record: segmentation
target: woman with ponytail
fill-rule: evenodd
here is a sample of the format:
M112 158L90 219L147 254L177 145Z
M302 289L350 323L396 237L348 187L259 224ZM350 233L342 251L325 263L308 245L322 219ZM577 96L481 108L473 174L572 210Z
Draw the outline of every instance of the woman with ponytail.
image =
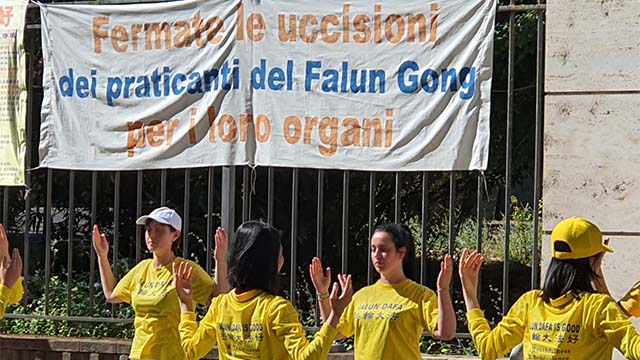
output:
M371 239L371 260L380 277L378 281L357 291L342 317L338 326L338 338L355 337L355 359L420 359L419 342L424 331L428 331L434 338L448 340L454 338L456 331L456 318L449 291L449 286L453 270L452 258L449 254L445 256L437 282L437 292L415 282L412 278L415 272L415 244L409 228L405 225L397 224L388 224L377 227ZM330 309L328 292L331 281L330 269L323 270L320 259L314 258L310 267L310 275L317 292L322 319L326 321Z

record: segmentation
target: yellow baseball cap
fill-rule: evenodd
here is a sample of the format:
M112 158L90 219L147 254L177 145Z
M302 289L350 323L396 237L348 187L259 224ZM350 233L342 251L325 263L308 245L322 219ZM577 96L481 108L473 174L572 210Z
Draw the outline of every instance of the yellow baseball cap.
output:
M613 253L613 249L603 243L602 234L599 228L594 224L584 218L576 217L572 217L562 221L556 225L551 235L552 257L559 259L577 259L590 257L604 251ZM556 243L563 243L569 246L560 246L556 247ZM556 249L565 249L568 251L560 251Z

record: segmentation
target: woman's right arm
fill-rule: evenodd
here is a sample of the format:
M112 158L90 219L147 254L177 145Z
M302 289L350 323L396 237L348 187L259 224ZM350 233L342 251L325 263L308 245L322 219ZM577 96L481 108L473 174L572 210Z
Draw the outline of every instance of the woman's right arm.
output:
M623 312L615 301L609 296L599 298L598 303L588 307L587 320L599 325L599 332L606 337L608 342L622 353L627 359L640 360L640 336L637 332L633 324Z
M124 302L115 295L114 292L117 282L108 259L109 245L105 235L100 233L98 225L94 225L93 232L93 245L98 259L98 263L102 287L105 297L108 303L119 303Z
M482 254L475 251L469 255L468 249L464 249L459 264L459 274L462 282L463 294L467 310L468 327L475 346L482 359L497 359L523 340L525 328L527 302L523 296L514 304L508 313L496 327L492 330L480 307L477 295L479 272L483 261Z
M177 293L179 299L181 311L181 318L179 326L179 330L182 347L186 355L187 359L199 359L205 356L216 344L215 305L211 305L202 321L198 324L193 309L192 266L186 262L181 262L177 267L174 261L173 266L174 287Z

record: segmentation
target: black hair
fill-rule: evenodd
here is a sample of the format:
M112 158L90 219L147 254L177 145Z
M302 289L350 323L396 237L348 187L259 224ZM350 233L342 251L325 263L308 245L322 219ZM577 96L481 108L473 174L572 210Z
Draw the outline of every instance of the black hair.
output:
M405 276L410 279L415 280L415 243L410 229L407 225L403 224L390 223L386 224L380 225L375 228L375 232L383 231L389 234L393 243L394 243L396 250L398 250L404 247L406 251L403 261L403 271Z
M173 232L179 231L173 227L174 226L168 224L164 224L150 218L146 218L144 226L145 226L145 230L149 227L152 221L154 221L161 225L163 225L168 226L170 231ZM177 250L179 246L180 241L177 238L172 244L171 249L174 253L174 255Z
M228 279L231 287L245 290L258 289L277 296L279 289L278 262L281 244L279 232L269 224L259 221L248 221L239 226L236 232L235 239L232 243L229 254L229 266Z
M568 292L572 292L574 298L579 299L581 293L587 292L596 293L591 281L599 277L593 269L590 261L591 257L576 259L564 259L552 258L548 266L546 273L541 297L547 303L552 299L558 298ZM554 244L555 251L564 251L562 247L569 244L560 242ZM593 256L600 256L599 253Z

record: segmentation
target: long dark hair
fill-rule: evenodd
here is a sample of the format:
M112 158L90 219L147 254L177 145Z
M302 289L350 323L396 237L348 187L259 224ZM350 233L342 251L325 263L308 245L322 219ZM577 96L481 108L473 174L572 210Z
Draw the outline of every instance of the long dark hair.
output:
M545 302L558 298L568 292L572 292L574 298L579 299L581 293L587 292L596 293L591 281L599 277L592 268L591 263L591 257L586 258L574 259L562 259L552 258L547 269L541 296ZM563 245L561 242L555 245ZM563 249L556 249L557 252ZM597 253L596 257L601 255Z
M394 243L396 250L398 250L404 247L406 251L403 261L403 271L405 276L410 279L415 280L415 244L409 226L402 224L391 223L380 225L375 228L375 232L383 231L389 234L393 243Z
M244 290L259 289L276 296L279 290L278 263L281 243L279 232L269 224L259 221L248 221L239 226L236 233L235 239L232 243L229 255L229 267L228 280L232 288L239 288Z

